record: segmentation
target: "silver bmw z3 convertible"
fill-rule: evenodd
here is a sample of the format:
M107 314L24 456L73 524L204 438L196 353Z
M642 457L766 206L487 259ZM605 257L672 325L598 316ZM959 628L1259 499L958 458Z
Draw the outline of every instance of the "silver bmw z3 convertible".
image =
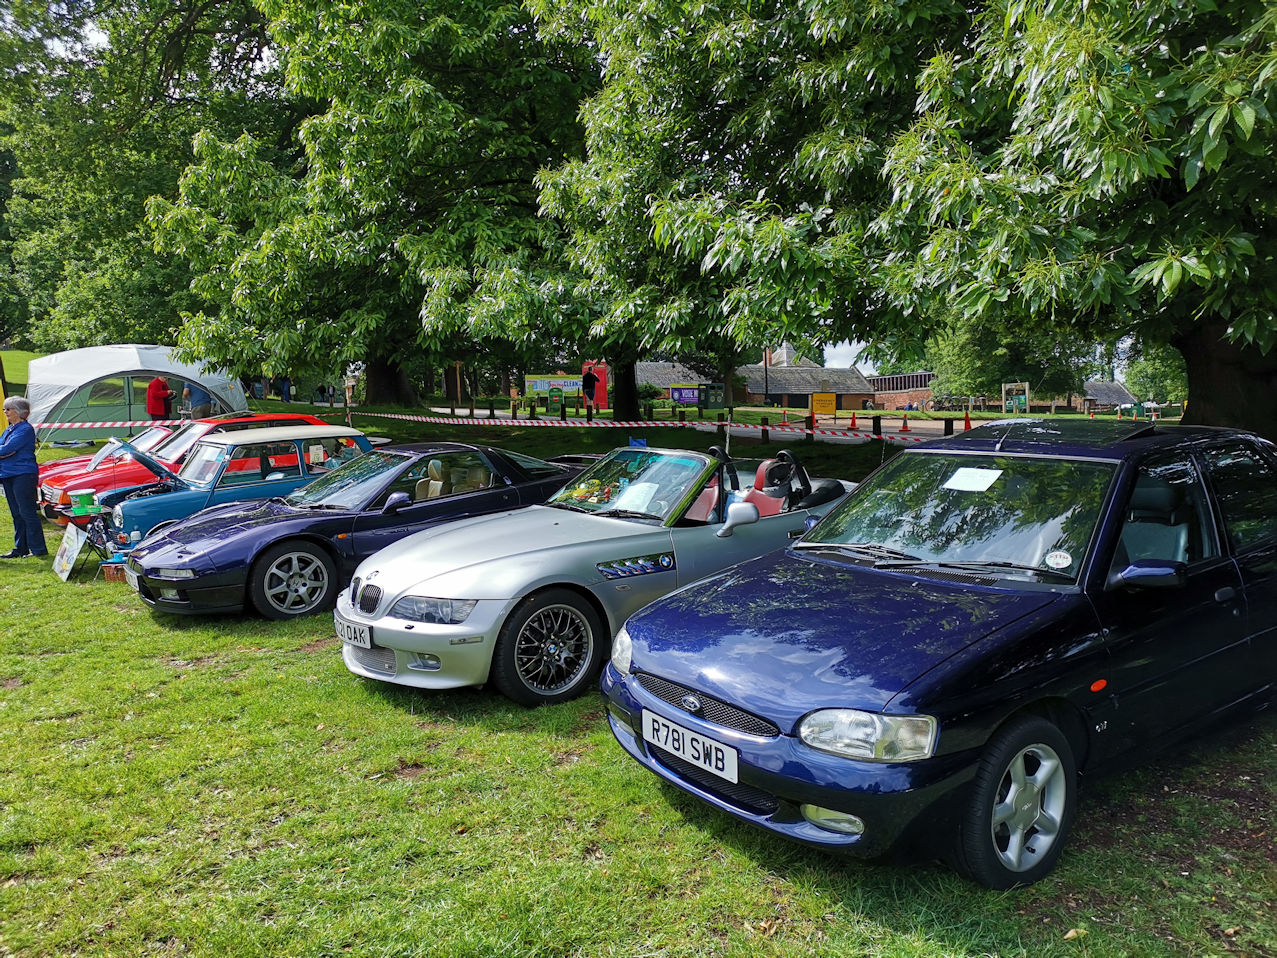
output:
M409 536L363 560L338 600L333 618L348 670L368 678L434 690L491 683L511 699L529 706L571 699L592 685L616 632L627 617L651 601L735 563L781 548L854 487L850 481L809 477L797 458L787 451L764 461L732 460L723 453L630 447L614 450L541 505L457 521Z

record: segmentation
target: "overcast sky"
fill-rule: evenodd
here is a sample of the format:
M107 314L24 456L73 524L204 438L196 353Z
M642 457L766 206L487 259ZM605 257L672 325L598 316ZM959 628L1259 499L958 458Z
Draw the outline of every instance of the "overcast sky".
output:
M858 342L850 343L845 341L833 346L827 347L824 352L825 367L834 368L848 368L854 365L859 369L862 374L871 375L876 372L875 366L867 361L857 362L857 356L866 344Z

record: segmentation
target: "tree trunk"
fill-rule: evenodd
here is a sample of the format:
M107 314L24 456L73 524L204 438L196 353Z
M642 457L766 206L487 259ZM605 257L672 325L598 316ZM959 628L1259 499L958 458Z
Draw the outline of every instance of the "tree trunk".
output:
M637 420L639 415L639 405L636 378L636 363L632 360L622 362L613 362L609 364L609 396L615 420Z
M443 373L444 379L444 392L446 400L460 404L468 401L470 395L469 382L469 373L464 363L460 365L454 362L444 367Z
M399 366L384 358L375 357L368 359L363 375L365 379L365 402L369 404L414 406L420 403L411 381Z
M1171 340L1186 360L1189 396L1182 421L1187 424L1201 424L1236 427L1251 430L1271 440L1277 440L1277 349L1265 356L1257 348L1230 342L1223 338L1228 323L1218 320L1207 323L1197 323Z

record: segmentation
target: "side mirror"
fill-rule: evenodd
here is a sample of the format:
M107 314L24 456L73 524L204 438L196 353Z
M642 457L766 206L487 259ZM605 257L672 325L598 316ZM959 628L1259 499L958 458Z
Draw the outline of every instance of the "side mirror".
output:
M753 503L745 502L735 502L728 505L726 520L715 536L725 538L731 536L735 527L759 522L759 511Z
M1124 587L1158 588L1163 589L1185 587L1187 576L1185 563L1177 561L1152 559L1140 559L1132 562L1117 576L1117 584Z
M389 496L382 510L382 514L391 514L396 512L411 503L411 498L407 492L399 491L395 491Z

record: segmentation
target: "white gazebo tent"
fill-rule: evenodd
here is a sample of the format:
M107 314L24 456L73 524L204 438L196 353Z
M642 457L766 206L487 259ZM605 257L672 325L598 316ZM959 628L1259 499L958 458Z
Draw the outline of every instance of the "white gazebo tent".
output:
M157 374L164 374L180 397L184 383L193 382L202 385L213 398L214 412L241 412L249 409L241 382L223 372L175 360L169 347L156 345L120 344L69 350L30 361L26 396L32 407L30 418L41 440L95 438L140 431L144 426L126 426L122 423L145 423L149 418L145 403L146 386ZM113 423L108 426L58 426L59 423Z

